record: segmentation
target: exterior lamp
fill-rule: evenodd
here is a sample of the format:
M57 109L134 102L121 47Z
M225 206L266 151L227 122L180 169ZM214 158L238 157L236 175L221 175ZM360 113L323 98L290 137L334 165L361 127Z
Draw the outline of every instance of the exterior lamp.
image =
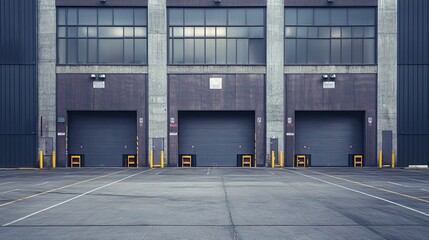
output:
M328 79L328 75L327 74L323 74L322 77L324 80Z
M90 78L94 80L95 78L96 80L96 75L95 74L91 74L90 77Z
M106 77L106 75L104 74L100 74L99 77L99 79L103 79L103 81Z

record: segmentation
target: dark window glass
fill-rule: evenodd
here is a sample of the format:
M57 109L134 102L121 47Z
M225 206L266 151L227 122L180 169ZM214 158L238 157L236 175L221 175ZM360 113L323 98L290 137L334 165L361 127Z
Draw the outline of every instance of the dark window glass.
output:
M265 63L265 55L264 40L262 39L250 39L249 42L249 63L252 64L261 64Z
M185 25L204 25L204 10L202 9L185 9L184 13L185 17Z
M183 25L183 17L184 19L183 13L183 9L176 9L172 8L174 9L169 9L169 25Z
M308 41L308 55L307 53L308 59L308 63L311 64L328 64L330 61L330 40L310 39Z
M331 25L334 26L340 26L347 25L347 9L343 8L335 8L331 9Z
M286 25L297 25L297 9L286 9L285 12L285 19Z
M183 63L184 56L183 51L183 39L175 39L173 43L173 59L175 63Z
M352 62L351 59L352 54L351 41L350 39L345 39L341 41L343 42L342 43L341 54L342 63L349 64Z
M169 56L168 59L168 63L170 64L172 63L173 55L173 41L174 40L170 39L168 41L168 52Z
M364 30L363 27L353 27L352 30L352 37L355 38L363 38L364 34Z
M364 42L364 63L367 64L374 64L375 62L375 51L376 53L375 45L374 41L370 39L365 39Z
M246 23L246 13L245 9L228 9L228 25L245 25Z
M297 13L298 15L298 25L313 25L313 9L298 9Z
M248 36L248 28L246 27L228 27L227 31L227 36L230 38L236 38L234 37L241 38L247 38Z
M319 28L317 27L308 27L308 38L318 38L319 34Z
M96 9L92 8L82 8L80 9L79 10L79 25L97 25L97 13Z
M58 14L58 24L57 29L59 46L57 51L59 64L135 64L147 64L147 30L146 26L147 18L146 9L142 8L112 8L108 7L98 8L87 8L65 7L57 9Z
M184 54L185 52L184 61L187 62L194 63L194 39L185 39L184 42Z
M205 61L205 41L204 39L195 39L195 63L198 64L203 64Z
M355 64L362 64L363 62L363 39L353 39L352 42L352 63Z
M248 62L248 39L238 39L237 42L237 63L240 64L247 64Z
M373 27L365 27L364 30L364 37L367 38L374 38L375 36L375 28Z
M319 30L319 38L330 38L330 28L328 27L320 27Z
M133 25L134 18L133 9L129 8L116 8L118 9L114 9L114 25Z
M211 10L206 12L206 25L215 25L219 26L220 25L226 25L227 23L227 10L225 9L213 9Z
M216 42L216 63L219 64L226 64L226 39L217 39Z
M209 64L215 64L216 52L215 43L215 39L206 39L206 63Z
M227 42L227 64L236 64L237 62L237 50L236 39L228 39Z
M308 28L306 27L298 27L297 30L297 37L300 38L307 38L308 36Z
M352 32L351 27L342 27L342 38L351 38L352 34L351 34Z
M349 11L349 25L374 25L375 19L375 9L371 8L350 8Z
M297 63L307 63L307 40L305 39L298 39L297 41L297 45L296 49L297 53Z
M263 9L248 9L246 10L247 20L247 25L264 25L264 13Z
M330 25L330 9L315 9L314 12L314 25L322 26L325 25Z
M285 42L285 62L288 63L295 63L296 61L296 40L294 39L286 39Z
M340 64L341 62L341 40L332 40L331 43L331 63L334 64Z

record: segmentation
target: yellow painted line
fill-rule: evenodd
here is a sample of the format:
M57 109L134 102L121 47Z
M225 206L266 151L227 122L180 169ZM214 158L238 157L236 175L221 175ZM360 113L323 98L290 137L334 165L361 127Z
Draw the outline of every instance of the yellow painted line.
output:
M63 189L80 184L88 182L102 178L115 174L123 172L128 170L121 170L123 171L119 171L96 177L82 181L67 185L65 185L65 186L53 189L43 192L32 195L25 197L21 198L11 201L1 204L0 203L0 207L1 207L18 202L28 199L30 199L39 196L44 195L48 193L55 192L55 191Z
M368 184L358 182L344 178L338 177L331 175L310 170L306 170L306 171L315 173L339 180L345 181L351 183L352 183L370 188L397 195L408 198L420 201L427 203L429 203L429 200L424 199L417 197L405 194L400 193L386 189L378 187Z

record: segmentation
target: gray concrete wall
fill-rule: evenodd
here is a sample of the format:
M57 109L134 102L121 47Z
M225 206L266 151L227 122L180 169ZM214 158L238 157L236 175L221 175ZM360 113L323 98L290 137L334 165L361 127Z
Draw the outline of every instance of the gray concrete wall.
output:
M167 130L167 57L167 35L166 0L149 0L148 3L148 90L148 98L149 110L148 114L149 120L149 129L148 133L149 141L149 152L152 148L152 138L164 138L164 148L166 159L168 155L167 150L168 143Z
M56 23L55 0L38 0L39 7L38 12L38 82L39 88L38 92L39 100L39 129L43 129L43 137L39 132L39 150L44 151L45 147L45 138L52 137L53 139L53 149L56 149L55 139L56 133L56 77L55 73L56 55ZM45 162L48 167L51 163L51 158L46 156ZM40 126L40 118L43 118L42 126Z
M204 73L215 74L266 74L266 66L168 66L167 69L168 74L189 74L193 73L198 74Z
M70 66L57 66L56 69L56 73L60 74L63 73L96 73L94 74L101 73L119 73L130 74L128 73L137 74L143 74L148 73L148 67L146 66L105 66L81 65L77 66L73 65L68 65Z
M311 74L316 74L314 73L322 74L326 74L333 73L338 74L343 73L341 74L369 73L377 73L377 66L336 66L333 65L329 66L285 66L284 69L284 73L287 74L300 74L298 73L306 74L304 73Z
M377 94L378 98L377 145L378 152L382 149L382 131L387 130L393 131L393 151L397 153L397 0L379 0L378 5L378 90Z
M267 131L266 136L267 140L266 145L266 153L269 154L270 148L270 138L274 137L278 138L279 148L282 152L284 145L284 72L284 0L267 0L267 61L266 84L266 121Z

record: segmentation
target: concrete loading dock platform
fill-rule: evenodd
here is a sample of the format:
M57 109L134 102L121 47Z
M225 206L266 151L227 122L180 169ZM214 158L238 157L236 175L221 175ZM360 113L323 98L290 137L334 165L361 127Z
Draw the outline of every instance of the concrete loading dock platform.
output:
M174 168L158 169L88 168L25 171L0 170L0 239L55 239L246 239L425 239L429 231L429 170L420 170L360 168L356 169L346 168L271 169L265 168Z

